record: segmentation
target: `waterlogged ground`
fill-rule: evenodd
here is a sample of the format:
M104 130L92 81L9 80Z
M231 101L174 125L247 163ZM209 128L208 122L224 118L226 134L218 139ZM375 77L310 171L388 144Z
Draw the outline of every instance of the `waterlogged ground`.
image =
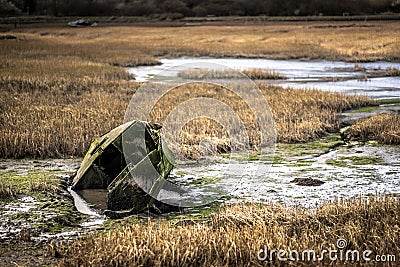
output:
M395 68L400 69L400 63L392 62L386 62L354 63L335 61L310 61L288 60L280 60L233 58L197 58L183 57L185 58L164 59L160 59L161 65L153 66L144 66L128 68L128 71L136 76L136 81L147 81L156 76L161 76L167 81L176 77L179 70L197 68L199 63L208 64L208 68L212 69L220 66L224 66L235 69L240 70L255 68L263 68L273 70L285 75L287 80L276 80L269 82L283 87L302 88L317 88L322 90L355 94L367 95L375 99L400 98L400 77L382 77L385 75L381 71L390 68Z
M217 192L224 192L227 196L221 201L228 202L248 201L261 202L277 202L290 205L299 205L312 208L325 202L340 198L350 198L364 195L396 195L400 193L400 182L398 178L400 174L400 147L386 146L380 146L373 142L365 144L344 144L338 135L334 135L322 140L302 145L278 144L274 162L259 160L255 157L252 161L243 161L239 156L229 164L225 159L218 163L206 165L192 164L181 166L173 171L173 175L181 183L193 188L193 192L213 195Z
M243 155L225 156L216 158L213 163L195 162L176 166L171 175L171 179L191 190L193 195L209 196L216 201L212 204L248 201L265 203L276 202L313 208L325 202L340 198L349 198L370 195L400 195L400 146L382 146L374 142L362 143L345 143L337 133L323 139L305 144L277 144L275 155L271 158L265 159L254 156L249 160ZM61 188L66 188L53 193L33 192L19 195L13 200L0 202L0 240L27 238L38 241L54 238L69 238L99 227L104 221L101 211L105 204L104 192L79 192L81 196L62 185L79 166L80 159L55 160L1 160L0 165L4 166L0 172L2 179L19 176L28 178L31 174L43 173L61 181Z
M79 234L92 226L95 219L101 219L99 215L90 210L92 213L85 212L85 209L78 211L81 205L75 205L73 198L68 188L67 182L70 175L74 173L79 166L81 159L27 160L29 159L17 160L0 160L0 178L2 182L12 185L16 190L16 194L13 198L0 200L0 242L9 240L22 239L40 241L55 238L73 236Z
M276 202L291 206L299 206L314 208L323 203L339 198L349 198L372 195L400 195L400 146L383 146L374 142L360 143L345 143L338 134L332 134L323 139L303 144L277 144L274 157L266 159L253 156L249 159L242 155L218 157L212 164L201 161L177 166L170 176L175 182L191 189L193 195L209 196L215 201L206 206L186 208L186 212L165 215L173 221L187 220L187 218L201 219L222 204L248 201L265 203ZM113 224L102 215L105 198L104 192L74 192L69 189L66 183L69 177L79 166L81 159L58 159L54 160L0 160L0 179L20 179L25 181L43 175L56 185L57 190L41 191L39 186L35 186L33 181L21 185L21 192L13 200L0 200L0 262L10 265L15 261L29 265L55 264L57 255L49 247L52 241L67 242L97 229L104 229Z

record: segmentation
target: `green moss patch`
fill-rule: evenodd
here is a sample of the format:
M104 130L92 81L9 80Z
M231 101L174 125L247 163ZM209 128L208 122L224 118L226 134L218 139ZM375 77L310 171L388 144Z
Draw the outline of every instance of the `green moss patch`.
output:
M61 180L55 175L60 174L65 174L60 171L51 171L53 172L46 171L42 171L32 170L25 173L20 173L16 171L6 171L0 172L0 182L9 187L14 191L19 194L28 194L42 192L55 192L60 185Z
M400 104L400 98L391 98L389 99L383 99L377 100L378 104L382 104L380 105L387 104L385 105L392 104Z
M345 144L345 143L341 138L340 134L332 134L322 139L305 143L288 144L284 143L280 143L276 145L276 154L280 157L286 157L316 155L329 152L332 149Z
M220 180L220 178L214 177L202 177L197 179L196 179L190 182L190 184L209 184L214 183Z
M340 157L337 159L330 159L326 160L326 164L332 165L340 167L351 167L351 165L363 165L376 164L380 164L384 163L383 159L377 157L357 156L348 156L346 157Z
M366 107L359 109L353 110L349 113L370 113L379 109L381 107L377 106L371 106L370 107Z

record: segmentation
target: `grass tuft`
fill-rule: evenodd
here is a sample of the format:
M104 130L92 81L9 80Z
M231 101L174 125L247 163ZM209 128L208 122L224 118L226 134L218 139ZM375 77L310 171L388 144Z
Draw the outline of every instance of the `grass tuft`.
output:
M0 180L0 199L10 199L15 197L17 193L15 189L11 186L7 184Z
M364 119L358 121L352 126L344 133L349 140L364 141L374 140L384 144L396 145L400 144L400 114L379 114L374 116Z
M207 79L243 79L243 74L247 76L253 80L269 80L286 79L286 76L276 71L272 70L256 68L252 68L254 69L238 70L229 69L227 70L203 69L193 69L183 70L178 72L178 76L185 79L200 79L198 80Z

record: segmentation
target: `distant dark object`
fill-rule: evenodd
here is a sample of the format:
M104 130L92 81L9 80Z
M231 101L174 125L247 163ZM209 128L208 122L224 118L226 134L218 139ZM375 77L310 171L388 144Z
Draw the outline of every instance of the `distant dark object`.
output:
M319 186L325 183L325 182L322 181L317 179L309 178L296 178L290 182L297 184L295 185L306 186Z
M2 35L1 37L0 35L0 40L15 40L18 38L16 36L12 35Z
M78 20L70 22L67 24L71 27L82 27L93 26L91 27L97 26L97 22L92 22L82 19L78 19Z

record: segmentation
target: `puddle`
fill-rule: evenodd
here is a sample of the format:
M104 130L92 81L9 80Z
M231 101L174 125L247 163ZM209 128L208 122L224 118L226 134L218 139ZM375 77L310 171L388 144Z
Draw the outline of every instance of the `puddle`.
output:
M86 201L76 192L69 187L68 190L69 194L70 193L74 200L74 204L78 211L83 214L91 216L95 216L95 217L99 216L99 213L94 210L90 207L90 204Z
M89 219L82 223L82 227L95 228L103 224L105 220L105 216L101 214L107 207L106 205L108 190L104 189L89 189L74 191L69 186L68 190L72 196L74 200L74 204L78 211L82 213L90 216Z
M84 222L80 225L83 227L92 229L101 226L105 220L105 216L100 213L106 208L107 190L101 189L102 190L95 189L91 189L75 191L68 187L68 191L73 198L75 206L80 213L84 214L90 217Z
M364 75L361 70L354 69L355 63L332 61L309 61L287 60L249 59L242 58L238 59L234 58L201 58L182 57L184 58L166 59L160 59L162 65L152 66L143 66L126 69L136 76L136 81L147 81L156 75L161 72L169 77L163 77L167 80L177 76L177 70L166 72L169 68L183 64L187 64L194 63L188 68L195 68L197 63L202 62L212 64L220 64L232 68L241 70L253 68L264 68L274 70L286 76L286 80L269 81L269 83L275 84L283 87L302 88L317 88L322 90L355 94L367 95L375 99L396 98L400 98L400 77L383 77L369 78L365 81L359 81L359 77ZM400 63L388 62L373 62L371 63L358 63L358 68L372 72L377 69L384 70L388 68L396 68L400 69Z
M86 189L82 190L77 190L76 192L81 198L84 202L89 203L90 203L90 210L105 210L107 207L106 202L107 204L108 190L106 189ZM80 209L82 209L84 205L81 204L83 203L79 203ZM81 211L81 212L90 215L92 215L87 213ZM77 202L76 205L77 207Z
M37 202L33 197L29 196L22 196L24 197L20 197L18 202L14 202L3 206L3 215L7 215L19 213L23 213L28 212L38 204L38 200Z

